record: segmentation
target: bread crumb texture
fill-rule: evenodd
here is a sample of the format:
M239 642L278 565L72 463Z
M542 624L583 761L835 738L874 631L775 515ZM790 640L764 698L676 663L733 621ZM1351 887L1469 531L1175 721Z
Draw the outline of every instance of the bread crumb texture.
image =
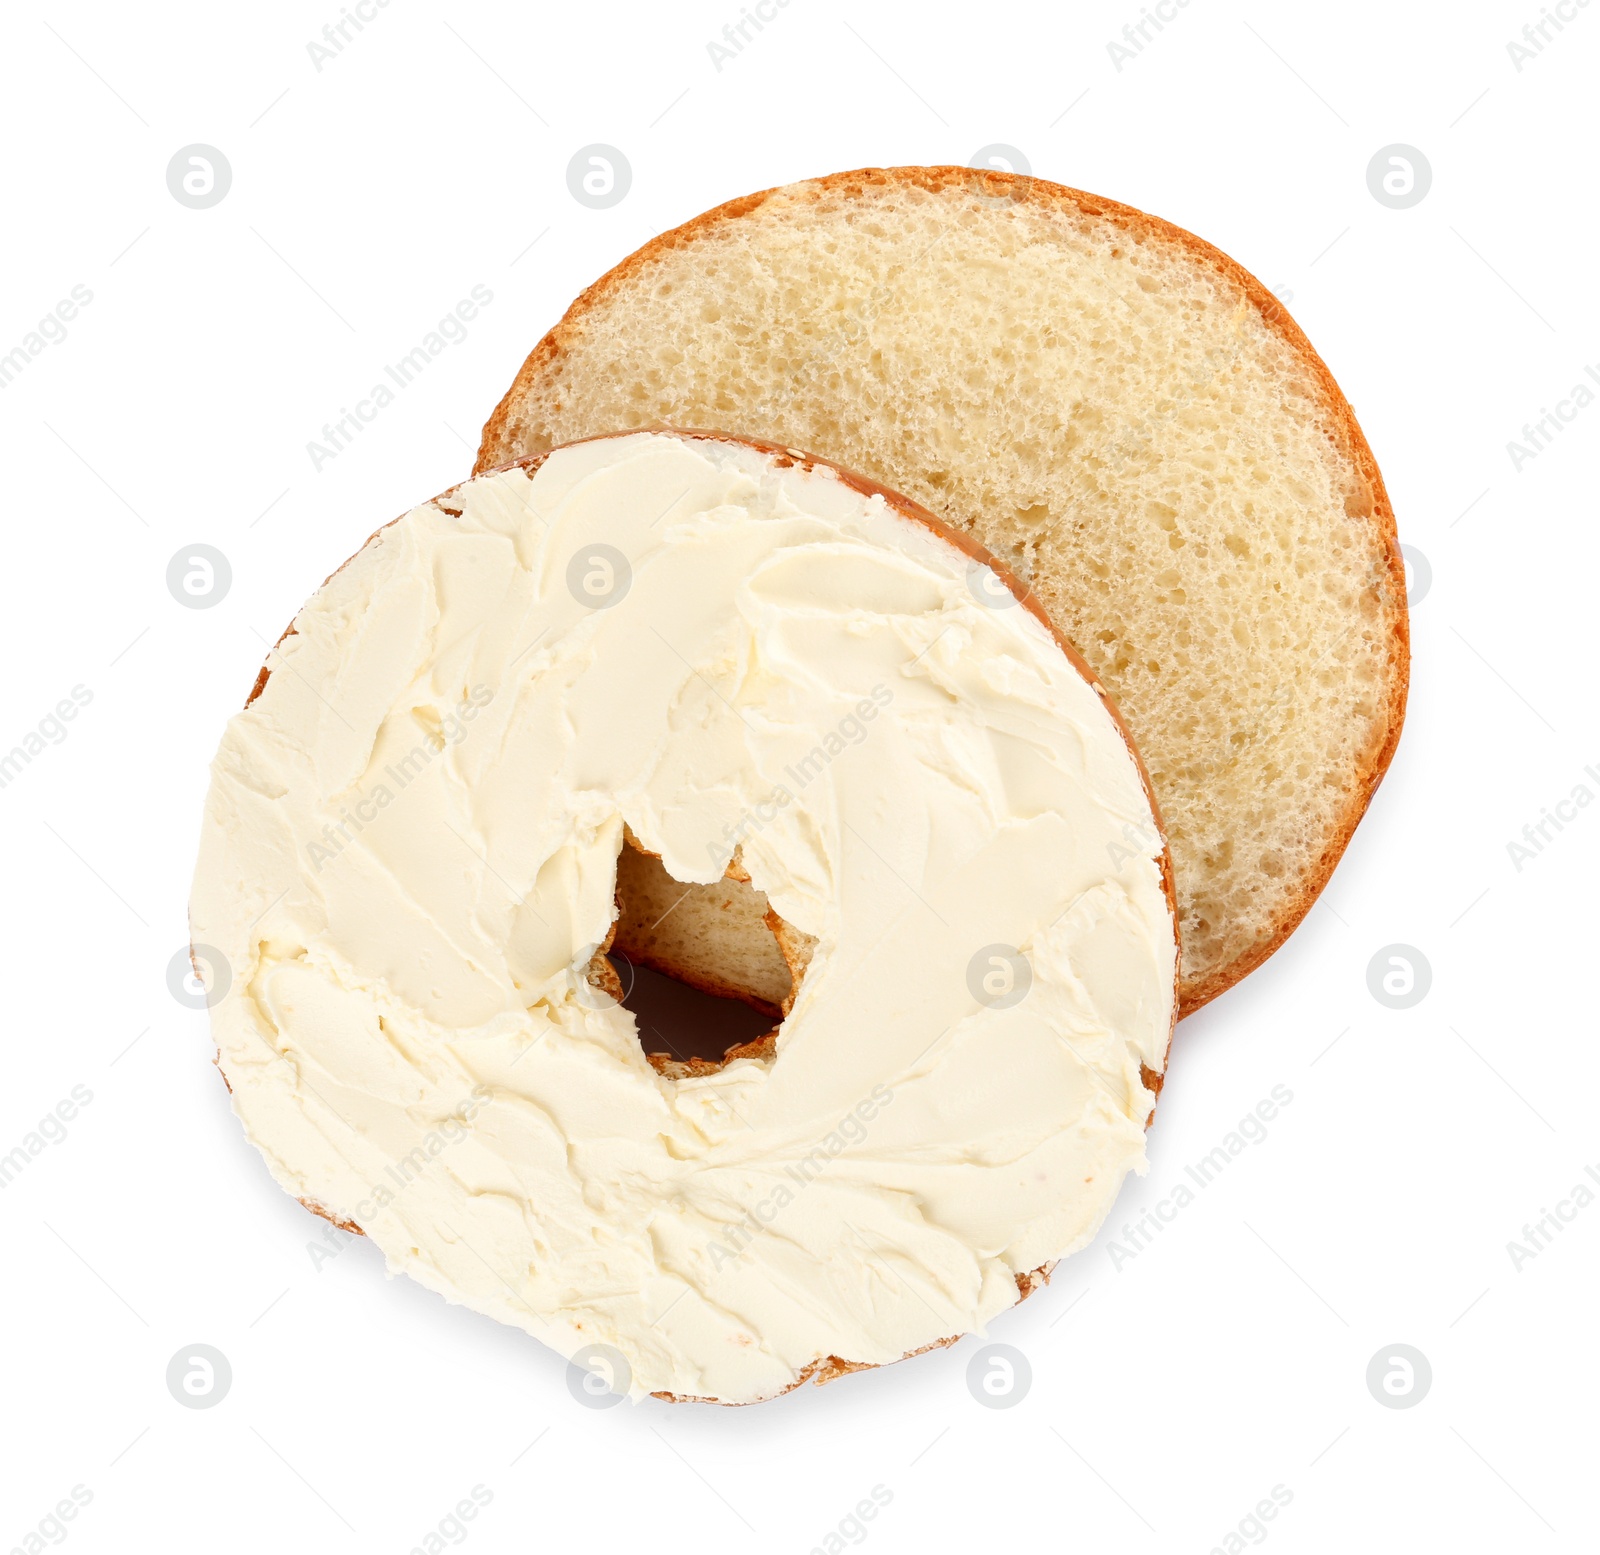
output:
M777 1021L787 1007L793 981L777 935L766 920L771 910L765 894L747 883L731 877L704 885L675 881L658 858L629 843L618 856L618 911L613 947L631 962L647 966L710 994L741 999Z
M1408 667L1403 579L1382 481L1348 408L1317 357L1267 293L1222 255L1160 221L1050 184L978 182L950 168L840 175L737 202L653 243L589 290L533 355L486 433L480 469L601 432L656 425L711 428L815 451L899 490L986 545L1021 576L1118 701L1146 762L1169 835L1179 897L1185 1010L1218 993L1269 953L1311 904L1359 817L1398 737Z

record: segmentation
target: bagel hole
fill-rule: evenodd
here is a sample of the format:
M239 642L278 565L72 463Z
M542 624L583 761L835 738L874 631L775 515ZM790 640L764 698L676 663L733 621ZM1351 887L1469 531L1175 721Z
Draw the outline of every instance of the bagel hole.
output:
M650 1062L663 1073L671 1073L674 1065L687 1065L692 1072L706 1072L705 1065L715 1068L726 1062L730 1051L759 1041L775 1029L775 1020L738 999L720 997L629 959L613 949L607 956L624 990L623 1006L633 1014L641 1046Z
M779 940L809 956L810 941L776 916L765 895L751 884L736 856L724 878L709 884L678 881L629 834L619 857L616 895L618 915L607 957L621 985L623 1006L633 1014L642 1049L656 1070L672 1078L709 1073L734 1057L771 1061L778 1026L793 1001L795 978Z

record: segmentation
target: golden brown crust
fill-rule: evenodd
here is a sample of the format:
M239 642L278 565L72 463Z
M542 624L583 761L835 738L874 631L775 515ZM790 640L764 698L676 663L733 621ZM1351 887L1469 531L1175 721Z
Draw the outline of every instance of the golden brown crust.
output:
M365 1235L363 1229L354 1222L341 1218L321 1203L312 1199L302 1198L297 1201L314 1214L324 1219L340 1229L356 1235Z
M1162 840L1160 872L1173 932L1175 958L1179 951L1179 927L1170 856L1149 776L1116 705L1094 674L1015 575L973 539L951 528L928 510L872 480L802 451L713 431L659 428L633 429L579 442L598 441L652 431L690 441L711 441L752 447L773 457L780 468L825 469L861 494L881 497L887 506L942 538L967 557L992 569L1019 601L1045 627L1075 669L1101 697L1133 759ZM728 1052L721 1062L694 1059L684 1062L647 1054L647 1058L657 1072L675 1079L716 1072L736 1058L771 1059L775 1054L777 1030ZM829 1355L809 1365L784 1393L811 1381L820 1385L854 1371L874 1369L877 1363L860 1363ZM1019 1303L1048 1281L1053 1262L1016 1276ZM342 1220L318 1202L301 1199L306 1208L346 1230L364 1235L358 1225ZM607 972L614 983L616 973L598 952L591 970L591 980L604 987ZM549 455L542 453L494 468L521 468L531 476ZM956 1344L963 1335L953 1335L908 1352L901 1359ZM728 1403L722 1400L658 1392L655 1396L673 1402ZM263 666L245 706L259 696L272 672ZM1168 1040L1168 1055L1178 1014L1176 986ZM453 487L432 500L440 508L458 487ZM280 643L296 630L292 622L279 639ZM368 537L368 545L398 518ZM789 951L780 935L780 946L789 960ZM352 555L330 578L355 559Z
M777 1030L775 1029L749 1042L727 1049L721 1061L696 1058L679 1060L657 1053L646 1053L646 1059L655 1070L664 1077L675 1080L704 1077L719 1072L737 1060L750 1059L769 1062L775 1058Z
M815 943L813 937L789 924L773 909L768 909L765 921L776 942L790 973L790 990L783 1002L782 1013L785 1018L792 1009L811 958Z
M1227 964L1180 988L1179 1016L1189 1015L1232 986L1272 955L1303 919L1325 887L1385 773L1398 743L1406 709L1410 650L1403 563L1392 510L1379 468L1354 414L1332 374L1278 298L1241 265L1204 240L1160 218L1100 196L1033 177L951 166L854 169L797 184L768 189L725 203L650 241L587 288L530 354L484 428L475 473L508 461L517 445L513 422L533 383L555 367L589 311L666 252L691 245L721 225L743 218L775 198L796 202L894 184L940 193L955 188L972 189L976 177L989 197L1002 187L1017 201L1036 200L1113 222L1134 236L1176 244L1238 285L1263 319L1303 360L1323 393L1340 450L1359 472L1366 489L1347 498L1348 513L1371 519L1376 560L1374 582L1388 581L1379 597L1399 602L1391 613L1385 738L1356 771L1351 802L1323 853L1268 933Z
M588 982L591 987L604 994L616 1004L622 1004L627 996L619 975L605 955L605 946L595 952L588 970Z

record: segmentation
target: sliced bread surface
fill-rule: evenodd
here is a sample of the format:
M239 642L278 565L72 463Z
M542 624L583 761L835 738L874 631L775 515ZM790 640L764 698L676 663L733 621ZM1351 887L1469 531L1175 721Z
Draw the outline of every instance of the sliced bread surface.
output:
M1181 913L1185 1014L1229 987L1277 948L1309 909L1349 840L1396 746L1405 706L1409 653L1403 570L1390 507L1374 457L1333 378L1276 298L1231 259L1189 233L1123 205L1040 180L942 166L850 172L740 198L654 240L588 289L532 353L484 431L479 471L582 437L645 426L707 427L818 452L908 495L1003 559L1117 698L1149 770L1173 852Z
M736 876L708 883L681 883L669 875L659 859L628 841L618 858L617 913L613 947L634 964L647 966L716 996L738 998L777 1021L786 1009L792 992L791 972L768 920L771 910L765 894Z

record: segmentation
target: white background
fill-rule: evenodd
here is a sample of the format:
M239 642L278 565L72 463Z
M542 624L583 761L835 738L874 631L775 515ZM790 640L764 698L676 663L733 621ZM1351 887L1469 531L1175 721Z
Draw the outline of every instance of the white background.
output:
M94 1498L63 1530L74 1550L409 1551L479 1484L493 1499L465 1529L471 1549L812 1550L878 1485L893 1499L861 1532L875 1551L961 1549L1031 1535L1074 1551L1213 1550L1279 1485L1293 1498L1261 1531L1275 1550L1592 1548L1599 1203L1517 1271L1506 1244L1600 1163L1592 982L1597 806L1517 871L1506 846L1600 762L1592 661L1598 407L1517 471L1505 445L1599 364L1593 162L1600 5L1575 16L1520 73L1506 52L1536 4L1309 6L1195 0L1119 72L1106 50L1139 4L899 9L876 0L794 0L719 73L706 51L739 4L565 8L394 0L319 73L305 47L339 11L327 4L13 7L0 20L4 353L80 283L94 301L0 393L5 535L0 747L10 748L80 684L94 700L0 795L8 958L0 1153L80 1084L94 1099L1 1193L0 1549L21 1545L76 1484ZM649 236L737 193L866 163L962 162L993 141L1021 147L1036 173L1154 211L1214 241L1281 293L1345 387L1383 467L1405 542L1426 555L1433 583L1414 607L1412 709L1393 769L1321 904L1264 970L1180 1028L1142 1182L1130 1181L1103 1237L990 1334L1026 1353L1032 1391L1010 1410L980 1408L964 1381L979 1341L754 1408L576 1406L557 1358L530 1339L385 1275L363 1242L318 1269L307 1250L322 1225L274 1186L229 1110L203 1024L169 996L210 756L266 650L314 586L380 524L468 473L479 429L525 354L578 290ZM305 447L478 283L494 298L457 344L319 474ZM1108 1245L1280 1083L1293 1103L1146 1251L1116 1267ZM164 585L169 557L202 540L230 558L232 590L214 609L182 609ZM230 1358L232 1390L214 1409L181 1409L163 1382L170 1356L200 1341ZM196 212L168 194L167 161L191 141L221 147L234 171L227 198ZM567 162L593 141L623 149L634 183L615 209L587 210L567 192ZM1393 141L1424 151L1434 185L1414 209L1388 210L1367 191L1368 159ZM1399 1342L1428 1356L1433 1387L1413 1409L1380 1408L1364 1382L1370 1357ZM1368 962L1394 942L1421 949L1433 971L1427 998L1396 1012L1368 993Z

